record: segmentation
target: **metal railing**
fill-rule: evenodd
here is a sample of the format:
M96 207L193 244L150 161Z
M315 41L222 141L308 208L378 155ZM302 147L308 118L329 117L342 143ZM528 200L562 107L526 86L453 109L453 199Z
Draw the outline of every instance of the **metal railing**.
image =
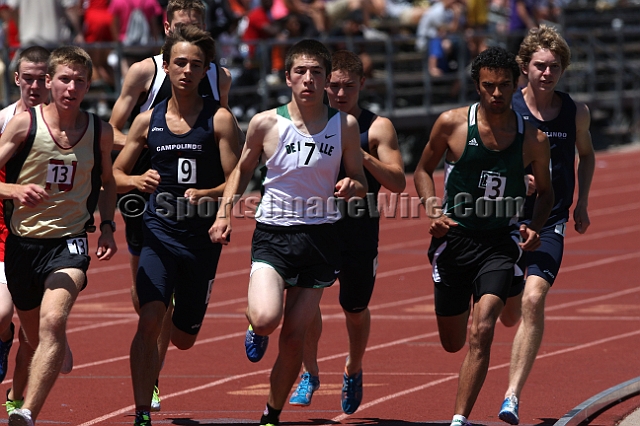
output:
M361 99L374 105L380 113L392 119L397 128L429 128L439 113L447 109L467 104L475 97L475 89L468 72L469 59L464 49L459 49L457 61L460 65L456 71L440 77L431 76L427 66L427 52L418 52L415 48L416 37L384 34L374 39L359 37L346 38L342 37L320 39L331 48L341 47L356 51L367 52L373 59L373 72L361 94ZM612 133L632 133L636 138L640 130L640 29L621 26L612 30L566 30L564 34L571 46L573 61L561 83L561 89L566 90L577 100L586 102L592 110L597 109L610 121ZM261 56L253 63L258 67L252 71L256 76L251 84L239 85L235 79L230 94L230 106L250 100L257 111L275 106L287 91L282 79L274 84L266 78L272 73L270 52L275 45L287 47L300 39L291 39L286 41L264 40L255 43ZM18 98L19 93L13 82L12 69L7 65L3 80L4 92L3 104L6 105ZM120 91L121 78L120 69L115 67L116 86L111 93L93 92L88 100L115 101ZM112 49L120 62L128 53L119 43L82 44L86 48L99 48ZM228 60L232 73L241 74L247 71L242 64ZM138 49L140 54L147 52L150 56L161 48L159 44ZM223 52L237 45L218 42L218 52ZM495 36L489 39L490 44L504 44L505 40ZM9 64L9 51L5 49L1 53L5 63ZM450 92L454 83L460 86L454 97ZM464 46L465 41L461 36L454 36L456 42Z

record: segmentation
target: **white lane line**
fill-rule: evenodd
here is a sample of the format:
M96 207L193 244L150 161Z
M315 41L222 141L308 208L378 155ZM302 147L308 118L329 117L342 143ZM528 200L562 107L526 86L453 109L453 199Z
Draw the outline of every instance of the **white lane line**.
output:
M594 267L622 261L634 259L640 257L640 251L622 255L614 256L601 259L586 263L576 265L560 267L563 273L586 269Z
M437 380L409 389L382 397L364 404L359 407L357 413L361 414L363 410L402 396L420 391L458 378L459 374ZM597 340L587 343L537 356L536 360L564 354L588 348L605 343L634 336L640 334L640 330L635 331ZM349 417L346 413L334 418L329 422L324 425L330 425L343 420ZM510 363L503 363L489 368L489 371L501 369L509 367Z
M181 396L213 387L232 381L242 379L248 377L270 373L271 368L251 372L232 376L199 386L168 394L162 396L163 400ZM386 343L369 347L367 351L381 349L413 341L431 337L438 334L436 332L432 332ZM135 408L133 404L84 423L78 426L90 426L128 412L132 412ZM323 361L346 356L347 352L341 353L321 358L317 361ZM239 334L244 335L244 332Z

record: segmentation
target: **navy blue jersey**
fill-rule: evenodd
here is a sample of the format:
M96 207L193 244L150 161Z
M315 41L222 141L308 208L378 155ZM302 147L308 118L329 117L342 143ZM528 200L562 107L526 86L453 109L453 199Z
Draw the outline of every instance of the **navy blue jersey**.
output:
M554 206L545 226L567 221L569 217L569 209L572 204L575 185L575 153L576 131L576 105L569 95L563 92L555 91L562 98L562 105L559 114L554 119L547 121L541 121L532 115L524 100L521 89L514 94L512 101L512 108L546 134L550 142L551 170L552 184L555 196ZM531 220L536 193L526 199L524 213L524 218ZM531 173L530 166L526 173Z
M211 247L208 231L215 219L217 203L211 202L193 206L184 197L185 191L190 188L202 189L213 188L225 182L225 176L222 168L219 149L214 137L213 116L218 107L214 100L209 97L203 99L203 108L192 129L186 133L177 136L169 130L166 121L167 99L160 102L153 110L149 126L147 141L151 159L151 168L157 170L161 178L161 182L151 197L144 215L146 227L165 243L194 249Z
M344 249L377 249L379 232L378 193L381 187L381 185L365 167L364 171L368 186L368 191L366 199L366 205L361 209L355 210L351 212L343 210L343 218L338 222L340 238L342 239ZM370 127L377 115L363 108L358 120L360 135L360 146L365 152L370 153L369 142L369 131ZM347 175L342 164L341 165L338 181ZM355 218L353 213L356 213Z

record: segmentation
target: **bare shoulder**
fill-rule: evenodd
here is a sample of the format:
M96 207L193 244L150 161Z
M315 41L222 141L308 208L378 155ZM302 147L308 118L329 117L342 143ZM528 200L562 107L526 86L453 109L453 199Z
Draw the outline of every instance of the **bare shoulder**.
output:
M433 128L437 127L439 132L443 132L446 134L450 134L454 132L458 127L462 125L466 126L468 119L468 113L469 107L461 107L449 110L448 110L440 114L435 123Z
M8 124L5 132L11 129L21 130L22 129L26 129L31 126L32 118L32 114L28 111L23 111L13 116L12 120Z
M153 58L154 57L150 57L134 63L130 66L129 71L125 76L125 79L130 76L130 73L133 73L133 76L154 76L156 69L155 62Z
M376 132L374 133L383 132L387 132L391 131L395 132L395 128L392 122L389 118L378 115L373 121L370 126L369 133Z
M580 102L575 102L576 106L576 125L579 130L588 130L591 120L590 112L589 108L586 103Z
M221 119L219 120L233 119L233 115L229 109L224 107L218 107L214 114L214 119L217 120Z
M131 129L136 128L140 128L141 126L147 129L151 121L151 117L153 110L153 109L146 111L142 112L136 116L132 124Z
M101 132L101 136L102 138L106 137L113 138L113 127L107 122L101 119L98 120L100 120Z
M524 122L525 126L525 141L532 143L539 143L546 142L547 138L546 134L531 123L525 120Z
M122 87L123 91L129 89L129 90L136 89L141 92L147 90L156 72L156 67L153 58L147 58L143 60L132 64L125 76Z
M219 71L220 69L219 76L221 86L226 86L231 84L232 78L231 72L225 67L221 66L219 66Z
M254 129L254 131L265 131L271 128L275 128L277 122L276 109L270 109L265 111L257 113L249 122L249 127Z
M236 123L233 115L228 108L220 107L215 112L213 116L214 128L218 128L222 126L226 127L231 126L235 127Z
M340 111L342 122L348 125L349 126L358 126L358 122L355 116L352 115L345 112Z

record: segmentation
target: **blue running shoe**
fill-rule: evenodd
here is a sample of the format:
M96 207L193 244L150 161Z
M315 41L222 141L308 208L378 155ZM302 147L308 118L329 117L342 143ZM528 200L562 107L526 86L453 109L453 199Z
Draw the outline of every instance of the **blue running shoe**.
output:
M245 346L247 358L252 362L257 362L261 360L265 353L268 345L269 336L261 336L256 334L253 330L250 324L245 337Z
M362 369L358 373L352 376L348 376L346 370L343 377L342 400L342 409L345 414L353 414L358 408L362 400L363 394L362 373Z
M2 342L0 339L0 383L5 379L8 369L8 359L10 351L13 341L14 337L14 333L15 327L13 323L10 324L11 334L11 338L6 342Z
M514 425L519 425L519 417L518 413L519 403L517 397L514 395L506 398L503 403L500 410L499 414L499 418L503 421L509 424Z
M299 406L310 406L313 394L320 386L319 376L311 376L309 372L304 372L301 377L301 380L296 389L290 398L289 403L290 405Z

